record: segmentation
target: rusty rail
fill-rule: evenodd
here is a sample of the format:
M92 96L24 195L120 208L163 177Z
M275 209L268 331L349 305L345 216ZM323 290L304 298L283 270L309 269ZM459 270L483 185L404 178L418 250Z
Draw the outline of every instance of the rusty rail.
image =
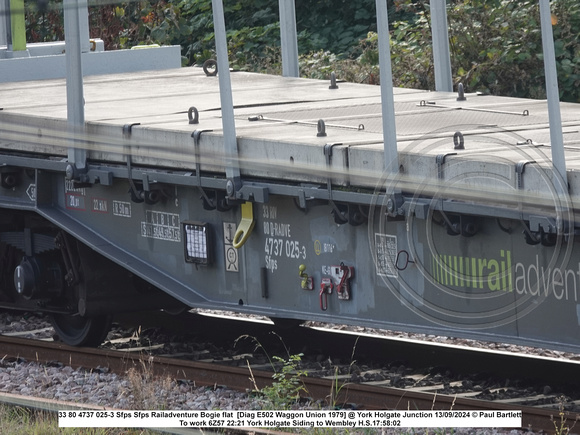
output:
M100 367L108 367L113 373L124 374L129 368L142 369L146 367L155 374L194 381L196 385L223 385L239 391L249 391L255 388L254 382L260 388L272 384L272 373L259 370L252 370L251 375L248 368L235 367L203 362L198 362L146 355L137 355L125 352L88 348L76 348L59 343L0 336L0 357L11 358L20 358L41 363L57 361L75 367L93 368ZM544 409L413 391L412 389L400 389L350 383L341 383L337 384L335 380L304 377L303 382L309 396L315 399L321 399L334 403L355 403L358 409L391 410L521 410L523 415L522 424L523 428L535 430L554 431L554 424L552 420L560 420L557 411ZM576 415L567 416L567 420L575 420L580 416Z

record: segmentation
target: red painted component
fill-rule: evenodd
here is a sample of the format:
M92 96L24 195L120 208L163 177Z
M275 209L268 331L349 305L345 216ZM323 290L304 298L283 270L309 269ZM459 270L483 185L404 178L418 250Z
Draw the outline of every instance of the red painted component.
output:
M332 294L333 284L331 278L323 278L321 282L319 297L320 299L320 307L322 311L326 311L328 307L328 294Z

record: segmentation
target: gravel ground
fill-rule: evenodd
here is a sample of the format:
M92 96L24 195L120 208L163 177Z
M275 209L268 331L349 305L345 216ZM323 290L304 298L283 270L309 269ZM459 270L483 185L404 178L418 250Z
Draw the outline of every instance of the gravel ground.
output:
M45 365L27 361L7 361L0 359L0 393L8 393L90 404L121 409L158 409L201 410L220 409L224 410L237 409L259 409L258 399L245 394L221 388L198 387L188 382L174 382L167 379L152 379L150 375L141 376L134 372L128 372L126 376L109 373L107 369L89 371L59 364ZM33 314L20 315L11 313L0 313L0 331L5 334L34 331L33 338L50 338L55 333L50 324L44 317Z
M261 409L265 403L259 397L222 388L199 387L188 381L175 381L168 379L154 379L146 374L141 376L135 372L129 372L124 376L119 376L102 369L89 371L59 364L44 365L23 360L11 361L0 359L0 393L8 393L74 402L119 409L215 410L240 410ZM451 338L389 332L382 331L383 334L463 345L474 347L487 347L516 352L527 352L539 355L559 358L580 359L579 355L544 350L478 342L471 340L455 340ZM51 337L53 333L49 323L41 317L34 315L19 316L14 314L0 313L0 331L4 333L37 330L36 337L41 336ZM522 431L510 430L482 429L471 428L448 431L437 430L430 433L439 434L449 433L458 434L520 434ZM309 407L320 409L323 405L317 403L297 405L296 408ZM362 328L352 328L358 332L377 332ZM377 433L394 434L402 431L387 430ZM402 432L418 434L426 432L406 430Z
M9 393L72 402L92 404L98 406L121 409L154 409L209 410L260 409L258 400L245 394L221 388L198 387L187 382L175 382L165 379L151 380L131 372L126 376L121 376L102 370L88 371L61 365L46 365L23 361L9 362L3 361L0 365L0 393Z

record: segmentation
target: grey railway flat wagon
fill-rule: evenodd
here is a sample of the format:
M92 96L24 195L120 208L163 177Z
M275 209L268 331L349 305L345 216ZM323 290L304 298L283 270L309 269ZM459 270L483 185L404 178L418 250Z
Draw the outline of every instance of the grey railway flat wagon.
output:
M0 261L0 306L50 311L68 342L80 344L99 340L107 317L114 311L181 305L261 314L279 319L308 319L543 346L580 351L580 255L575 214L580 202L580 112L575 104L561 104L567 180L552 169L548 105L542 101L469 94L459 99L457 93L394 89L397 161L386 161L380 87L339 82L335 90L326 81L231 72L235 127L234 148L225 144L218 78L193 67L172 70L86 77L84 81L85 128L72 131L68 123L65 80L0 84ZM86 154L85 167L70 165L71 146Z

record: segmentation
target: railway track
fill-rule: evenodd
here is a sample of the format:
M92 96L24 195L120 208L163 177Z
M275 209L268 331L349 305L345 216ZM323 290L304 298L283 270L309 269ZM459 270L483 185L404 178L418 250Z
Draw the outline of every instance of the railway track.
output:
M260 389L272 383L272 373L262 370L252 369L252 381L248 369L204 362L187 361L173 358L146 355L139 353L86 348L77 348L54 342L47 342L11 337L0 336L0 346L4 358L20 358L40 362L59 362L76 367L81 366L88 369L99 367L106 367L113 372L124 375L131 366L138 369L146 364L155 374L193 381L199 386L224 385L234 390L247 391L255 388L254 382ZM487 401L474 399L472 394L445 395L437 393L439 385L428 388L395 388L375 384L355 384L336 377L318 378L304 377L302 379L310 397L314 399L327 400L333 394L335 403L354 403L358 409L421 410L521 410L523 415L522 424L525 429L554 431L554 419L559 420L558 412L554 410L527 406L511 401ZM578 414L566 416L568 422L577 419Z

